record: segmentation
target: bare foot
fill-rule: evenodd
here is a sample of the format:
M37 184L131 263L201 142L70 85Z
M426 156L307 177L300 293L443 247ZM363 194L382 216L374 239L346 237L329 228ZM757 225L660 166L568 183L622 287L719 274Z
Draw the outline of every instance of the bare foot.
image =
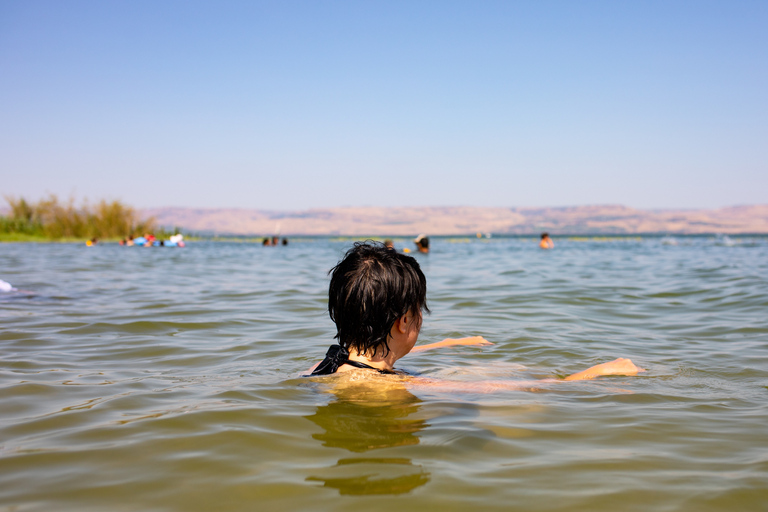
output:
M616 375L634 375L640 372L644 372L646 370L638 367L629 359L623 358L619 358L613 361L596 365L585 370L569 376L564 379L569 381L578 380L585 380L594 378L599 376Z
M630 359L624 358L617 358L616 360L598 365L594 369L599 372L600 375L634 375L640 372L645 372L646 370L635 365Z

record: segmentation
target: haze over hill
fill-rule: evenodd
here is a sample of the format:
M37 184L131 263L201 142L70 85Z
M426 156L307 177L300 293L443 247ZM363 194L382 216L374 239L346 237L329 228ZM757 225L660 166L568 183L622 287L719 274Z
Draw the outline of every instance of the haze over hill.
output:
M160 225L180 227L187 231L206 233L241 235L263 235L274 234L295 235L406 236L421 233L436 235L451 235L476 233L511 234L530 234L548 231L558 234L630 234L653 233L688 234L715 233L731 234L744 233L768 233L768 205L737 206L707 210L640 210L618 205L601 205L549 208L445 207L346 207L292 211L271 211L252 209L205 209L172 207L141 210L142 215L155 217Z

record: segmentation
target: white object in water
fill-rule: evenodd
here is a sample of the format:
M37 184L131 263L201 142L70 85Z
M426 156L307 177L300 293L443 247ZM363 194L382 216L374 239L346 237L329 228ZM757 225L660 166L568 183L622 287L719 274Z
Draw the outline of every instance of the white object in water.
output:
M670 236L666 236L661 239L661 243L664 245L678 245L678 241L674 238Z
M183 235L181 234L177 234L170 237L170 241L177 244L182 241L183 241Z
M17 289L13 287L10 283L0 280L0 292L8 292L17 291Z
M731 239L728 235L719 235L720 241L723 245L728 246L735 246L736 242Z

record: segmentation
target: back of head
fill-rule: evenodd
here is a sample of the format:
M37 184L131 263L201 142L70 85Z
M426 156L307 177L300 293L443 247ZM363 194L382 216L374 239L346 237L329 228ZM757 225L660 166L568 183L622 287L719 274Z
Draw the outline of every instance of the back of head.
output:
M336 337L343 348L372 355L381 350L382 355L389 353L388 338L395 321L408 312L417 313L422 310L429 311L426 302L426 279L415 259L390 249L379 243L369 241L355 243L354 247L348 251L342 261L330 271L331 279L329 290L329 313L337 328Z

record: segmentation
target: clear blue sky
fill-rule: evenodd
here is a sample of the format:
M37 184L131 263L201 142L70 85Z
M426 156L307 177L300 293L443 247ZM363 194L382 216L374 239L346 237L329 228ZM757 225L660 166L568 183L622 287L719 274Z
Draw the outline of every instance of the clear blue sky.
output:
M1 0L0 5L0 194L36 199L52 192L64 197L120 199L134 206L242 207L286 210L336 206L472 205L477 206L556 206L617 203L640 208L710 208L740 204L768 203L768 1L389 1L319 1Z

